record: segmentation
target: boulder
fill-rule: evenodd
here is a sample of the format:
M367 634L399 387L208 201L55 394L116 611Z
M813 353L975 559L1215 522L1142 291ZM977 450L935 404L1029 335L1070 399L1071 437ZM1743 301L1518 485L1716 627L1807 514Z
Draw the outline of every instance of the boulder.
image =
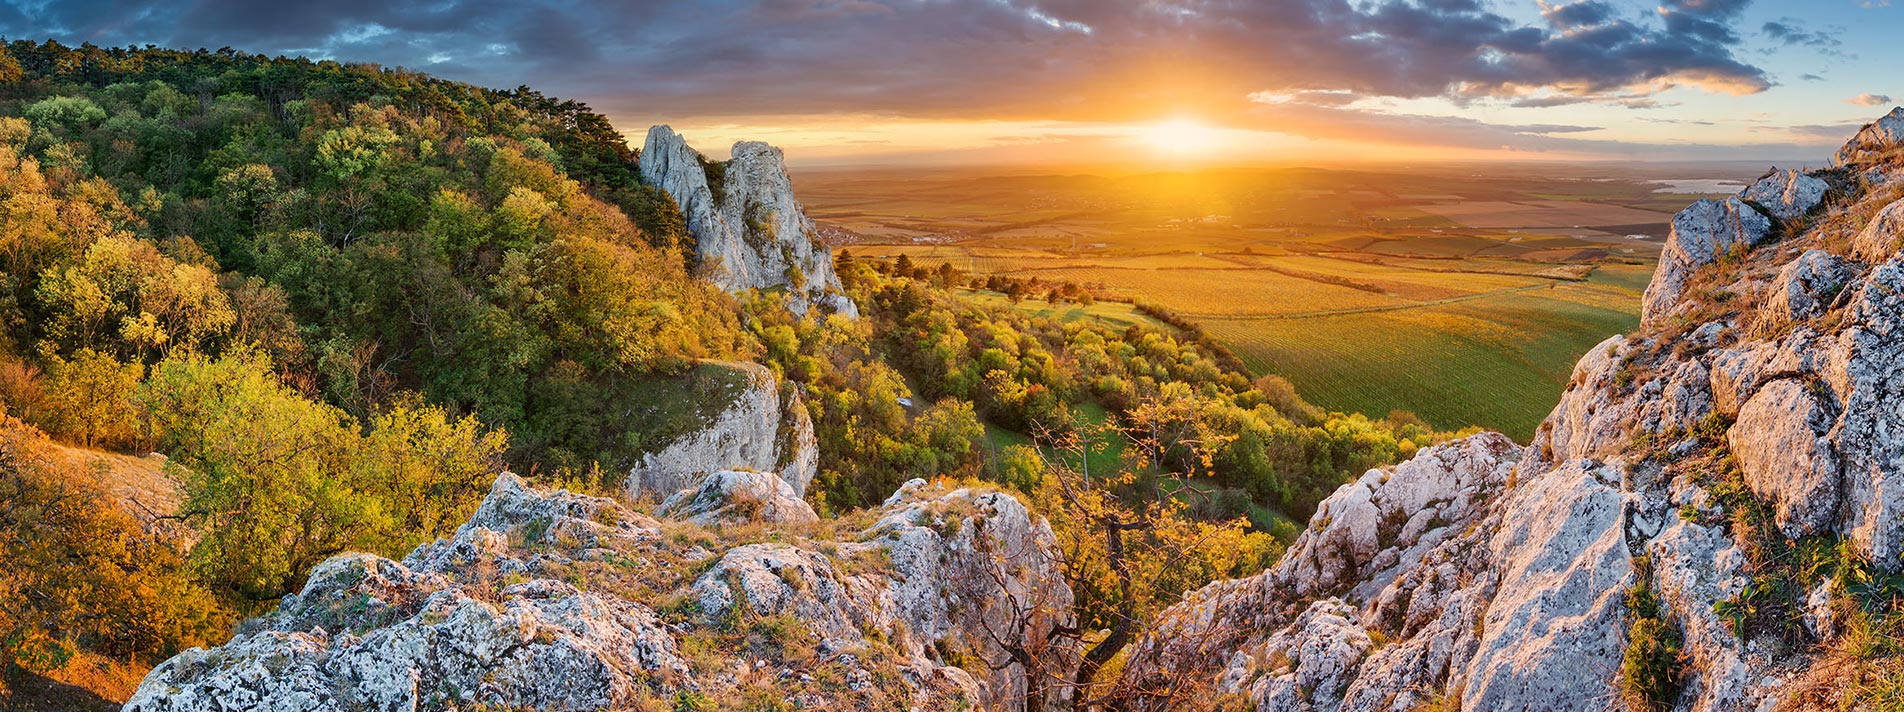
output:
M698 488L680 491L664 502L656 512L657 516L686 521L704 526L719 523L736 523L755 522L775 524L799 524L819 521L815 511L796 494L792 487L777 474L746 471L723 471L706 476Z
M1879 209L1872 219L1857 233L1852 242L1852 251L1856 257L1868 263L1875 264L1890 260L1898 251L1900 244L1904 242L1904 199L1899 199Z
M1760 309L1761 321L1769 326L1780 327L1817 316L1826 311L1858 271L1854 264L1820 249L1812 249L1806 251L1785 266L1772 281L1770 294Z
M1878 120L1865 126L1835 153L1833 161L1835 165L1848 166L1880 158L1904 144L1904 107L1897 107Z
M841 285L833 269L830 248L815 241L815 228L794 195L780 150L764 143L745 141L733 144L729 161L712 165L667 125L651 127L639 159L643 180L670 193L683 213L702 265L708 269L715 284L732 293L750 289L786 289L788 307L800 315L816 304L831 312L856 318L858 308L841 293ZM709 176L719 174L719 181L711 184Z
M1841 487L1840 464L1834 447L1826 434L1836 419L1832 407L1803 382L1793 379L1780 379L1767 384L1746 402L1727 436L1748 487L1761 498L1775 505L1777 520L1782 530L1792 538L1830 532L1838 514Z
M1652 323L1678 308L1686 282L1696 270L1714 262L1736 248L1750 249L1772 235L1772 224L1764 213L1734 197L1721 200L1700 200L1675 215L1654 276L1642 299L1642 324Z
M1775 168L1744 189L1740 195L1743 200L1782 220L1790 220L1803 216L1821 203L1830 185L1824 180L1792 170L1780 170Z
M863 591L853 595L827 556L785 544L754 544L730 549L692 585L701 613L711 625L721 625L732 616L791 616L817 637L840 646L865 646L864 630L875 629L885 633L877 600Z

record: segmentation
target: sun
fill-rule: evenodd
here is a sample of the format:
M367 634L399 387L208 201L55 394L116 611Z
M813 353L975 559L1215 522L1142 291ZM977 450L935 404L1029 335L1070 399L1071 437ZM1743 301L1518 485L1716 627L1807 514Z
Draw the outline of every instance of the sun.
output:
M1133 139L1164 157L1179 159L1198 158L1212 153L1225 144L1222 130L1204 124L1193 118L1180 117L1136 127L1132 134Z

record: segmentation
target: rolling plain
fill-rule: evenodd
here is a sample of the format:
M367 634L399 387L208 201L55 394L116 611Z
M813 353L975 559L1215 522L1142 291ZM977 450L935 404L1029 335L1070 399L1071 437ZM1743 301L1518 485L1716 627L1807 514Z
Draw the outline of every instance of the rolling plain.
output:
M1575 360L1595 343L1637 325L1638 303L1674 211L1692 200L1757 175L1763 166L1728 165L1613 167L1588 164L1490 165L1325 170L1300 168L1211 170L1169 173L1008 173L950 169L937 172L813 171L798 175L799 189L828 240L861 257L907 257L925 267L947 262L967 273L1080 284L1104 301L1091 305L1023 301L1018 307L1065 319L1096 318L1117 322L1144 318L1132 303L1150 303L1193 321L1231 348L1255 374L1281 374L1320 406L1382 417L1394 410L1411 411L1441 429L1480 424L1524 439L1553 406Z

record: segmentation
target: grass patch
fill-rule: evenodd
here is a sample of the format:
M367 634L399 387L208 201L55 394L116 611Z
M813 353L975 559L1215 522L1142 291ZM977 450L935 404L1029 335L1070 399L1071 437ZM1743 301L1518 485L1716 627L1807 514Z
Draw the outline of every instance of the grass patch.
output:
M1627 645L1623 655L1618 688L1620 696L1629 709L1654 712L1672 709L1681 691L1686 670L1680 633L1667 621L1661 617L1658 599L1652 589L1652 570L1649 558L1642 556L1635 560L1635 583L1626 591L1626 603L1632 619L1627 630Z

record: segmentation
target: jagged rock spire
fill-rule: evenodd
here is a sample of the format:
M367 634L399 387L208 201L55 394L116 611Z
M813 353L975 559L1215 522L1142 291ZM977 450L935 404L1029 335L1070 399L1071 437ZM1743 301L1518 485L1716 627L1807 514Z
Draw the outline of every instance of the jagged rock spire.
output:
M794 195L781 150L762 142L744 141L734 144L729 162L710 163L667 125L656 125L649 130L639 161L642 179L669 192L682 210L700 258L715 284L728 291L785 288L790 309L803 315L812 304L849 316L857 316L857 307L841 293L841 285L833 269L830 249L814 241L814 225Z

